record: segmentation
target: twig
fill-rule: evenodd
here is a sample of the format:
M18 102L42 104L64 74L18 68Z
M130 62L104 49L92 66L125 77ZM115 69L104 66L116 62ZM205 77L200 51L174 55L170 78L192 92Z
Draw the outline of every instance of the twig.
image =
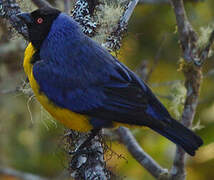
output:
M36 6L40 8L43 7L52 7L52 6L48 1L44 0L32 0L32 1Z
M202 77L201 67L193 65L200 61L200 51L196 44L197 40L198 40L198 36L189 22L184 8L183 0L171 0L172 7L173 7L176 18L181 46L183 51L183 56L186 61L181 62L183 72L185 76L185 86L187 90L187 93L181 121L185 126L191 128L192 124L195 114L198 103L198 99L199 93ZM171 179L176 180L184 180L186 176L185 169L185 154L184 150L179 147L177 147L174 161L173 166L170 172L171 174ZM211 45L208 44L209 49ZM191 64L190 62L195 62ZM211 39L213 38L211 35Z
M0 174L5 175L11 176L24 180L48 180L47 178L41 177L37 175L32 174L19 171L9 168L5 168L0 166Z
M186 79L185 80L185 86L187 90L184 108L183 110L181 122L187 127L191 128L192 124L195 114L198 103L198 99L200 87L202 79L202 75L201 68L193 65L186 65L186 66L183 70ZM184 180L186 175L185 170L185 162L186 164L185 154L184 150L180 147L177 146L176 151L175 157L172 169L170 170L172 180Z
M22 93L30 97L33 95L32 89L30 87L29 82L28 84L29 80L27 79L23 81L22 84L21 84L15 88L13 89L2 90L0 91L0 95L2 94L6 95L5 94Z
M197 52L196 43L198 39L198 35L197 34L194 30L192 26L188 20L184 7L183 0L171 0L172 7L173 7L176 18L178 29L180 42L183 52L183 56L186 61L189 62L194 61L192 62L197 62L199 61Z
M122 26L128 25L127 24L135 8L139 1L140 0L133 0L131 1L130 1L126 9L126 10L123 15L121 19L120 20L121 27Z
M158 179L163 179L164 175L166 178L168 175L168 170L166 169L164 169L158 164L145 152L143 150L139 145L136 140L128 129L123 127L119 127L116 131L123 143L127 148L128 150L132 155L143 167L149 171L152 176Z
M131 0L128 4L125 10L118 23L118 27L116 28L114 32L112 32L110 36L106 39L106 41L103 45L108 49L111 51L116 51L120 49L121 45L121 41L123 37L123 36L127 29L127 25L130 18L135 8L139 1L140 0Z

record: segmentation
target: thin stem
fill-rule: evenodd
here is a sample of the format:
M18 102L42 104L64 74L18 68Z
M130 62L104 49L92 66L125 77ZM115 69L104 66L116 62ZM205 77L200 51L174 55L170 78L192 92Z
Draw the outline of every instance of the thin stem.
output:
M163 169L157 162L152 159L152 157L147 154L140 146L132 134L127 128L123 127L119 127L116 131L123 143L127 148L128 150L137 161L154 177L156 178L160 178L164 176L167 176L168 172L168 170L167 169Z

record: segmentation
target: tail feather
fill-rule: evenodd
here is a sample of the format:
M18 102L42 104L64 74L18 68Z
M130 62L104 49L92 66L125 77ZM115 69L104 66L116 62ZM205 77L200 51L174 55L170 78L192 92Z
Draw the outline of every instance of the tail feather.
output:
M160 129L160 126L156 127L149 127L154 130L160 134L164 136L176 144L182 147L186 152L192 156L196 155L195 154L195 152L203 143L202 139L198 136L192 131L177 121L173 119L171 119L171 123L170 123L166 126L162 126Z

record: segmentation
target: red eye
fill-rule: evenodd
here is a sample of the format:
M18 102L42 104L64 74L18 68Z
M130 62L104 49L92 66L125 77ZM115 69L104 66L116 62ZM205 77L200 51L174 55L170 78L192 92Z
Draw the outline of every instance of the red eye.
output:
M43 18L38 18L37 21L38 24L42 24L43 22Z

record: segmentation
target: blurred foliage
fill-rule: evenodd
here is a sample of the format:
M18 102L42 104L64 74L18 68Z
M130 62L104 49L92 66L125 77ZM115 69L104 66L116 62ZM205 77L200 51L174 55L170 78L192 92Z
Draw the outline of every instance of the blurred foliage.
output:
M11 93L25 78L22 66L23 53L26 43L9 29L4 20L0 19L0 118L0 164L11 167L15 169L37 174L42 176L53 177L63 177L62 173L66 170L67 164L62 142L64 127L52 120L35 99L27 97L20 93ZM132 69L137 70L143 61L147 66L148 70L152 67L156 57L157 65L152 74L149 83L153 90L167 107L174 117L179 118L182 111L182 106L185 96L185 90L183 86L184 77L178 70L178 62L181 53L178 42L178 38L175 19L172 9L169 4L159 5L138 5L128 25L128 32L123 41L123 45L120 52L120 59ZM213 168L214 164L214 73L211 73L214 67L214 57L211 56L206 62L204 66L204 79L201 90L200 99L195 118L194 124L200 123L204 128L197 130L197 133L203 137L205 143L203 147L199 150L194 158L188 158L187 169L187 180L205 180L214 178ZM164 138L149 130L144 128L132 129L138 141L147 152L159 163L164 167L170 168L174 157L175 145ZM125 159L110 153L106 155L108 167L125 179L135 180L144 179L148 180L153 179L149 173L145 170L134 160L123 146L117 142L111 142L111 147L117 154L121 154ZM210 28L213 29L214 5L214 0L208 0L191 4L191 2L185 4L188 16L191 22L197 31L201 33L201 44L206 39ZM23 10L29 11L35 8L28 0L21 1ZM62 3L52 0L51 2L62 9ZM161 45L161 51L157 52Z

